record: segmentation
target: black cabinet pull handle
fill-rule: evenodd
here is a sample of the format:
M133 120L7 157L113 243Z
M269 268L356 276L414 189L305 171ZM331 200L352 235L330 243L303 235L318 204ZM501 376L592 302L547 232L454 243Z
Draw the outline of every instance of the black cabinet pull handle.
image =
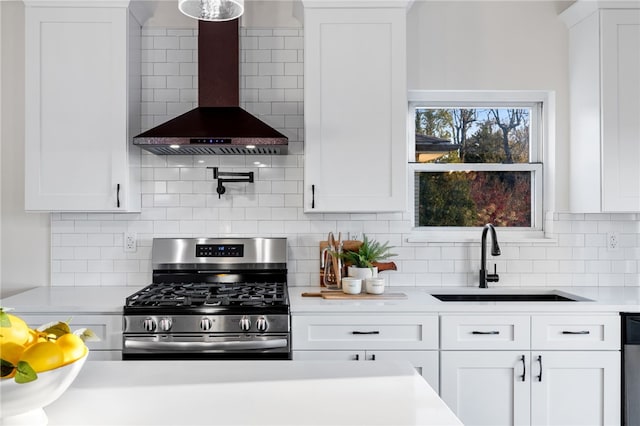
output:
M355 335L376 335L380 334L380 331L352 331L352 334Z
M117 187L117 208L120 208L120 197L119 199L120 191L120 185L118 182Z
M312 209L315 208L315 185L312 185L312 200L311 207Z
M566 331L562 331L563 336L564 335L586 335L590 334L590 331L586 330L578 331Z
M355 356L355 360L358 361L359 361L359 354L356 354Z
M523 355L522 354L521 359L523 370L523 372L521 376L521 381L524 382L525 382L526 378L526 370L525 355Z
M539 382L543 381L542 380L542 368L543 370L542 361L542 357L540 354L537 359L538 363L539 363L540 371L538 376L537 377Z
M374 361L376 360L376 357L374 353L371 357L371 360Z
M472 331L471 334L476 335L496 335L500 334L500 332L496 330L492 331Z

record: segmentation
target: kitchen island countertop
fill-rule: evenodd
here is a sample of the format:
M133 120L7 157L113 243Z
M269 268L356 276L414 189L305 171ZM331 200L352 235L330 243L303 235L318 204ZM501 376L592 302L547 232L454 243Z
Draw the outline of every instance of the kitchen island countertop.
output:
M44 409L51 425L193 425L197 424L224 425L457 425L462 424L421 376L407 362L389 362L362 363L317 361L91 361L86 363L71 387L56 401Z

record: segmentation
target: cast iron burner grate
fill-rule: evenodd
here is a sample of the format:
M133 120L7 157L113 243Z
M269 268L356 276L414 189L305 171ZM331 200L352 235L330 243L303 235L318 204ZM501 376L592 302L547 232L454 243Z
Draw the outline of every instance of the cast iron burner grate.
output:
M127 306L131 307L138 306L170 307L229 306L274 306L281 305L286 303L285 287L284 283L275 282L271 283L160 283L152 284L127 298Z

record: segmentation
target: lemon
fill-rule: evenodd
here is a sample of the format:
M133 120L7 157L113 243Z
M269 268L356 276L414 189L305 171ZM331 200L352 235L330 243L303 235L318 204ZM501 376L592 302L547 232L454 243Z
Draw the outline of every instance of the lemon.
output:
M8 342L12 342L19 345L23 345L28 342L31 337L30 329L24 321L18 317L10 314L6 314L10 322L10 327L0 327L0 344Z
M0 358L2 361L2 367L0 371L0 375L3 379L6 378L10 378L14 376L16 372L15 368L25 348L24 346L17 344L13 342L6 342L1 344L0 345ZM5 365L5 362L10 363Z
M77 360L85 355L87 350L83 340L78 336L72 333L68 333L61 336L56 340L56 344L60 347L63 352L64 364L67 364Z
M5 342L0 345L0 359L7 361L14 365L16 365L25 349L25 347L17 344L13 342Z
M25 349L19 361L26 361L33 369L37 373L50 370L62 366L64 362L64 357L63 350L56 343L49 341L44 341L33 344Z

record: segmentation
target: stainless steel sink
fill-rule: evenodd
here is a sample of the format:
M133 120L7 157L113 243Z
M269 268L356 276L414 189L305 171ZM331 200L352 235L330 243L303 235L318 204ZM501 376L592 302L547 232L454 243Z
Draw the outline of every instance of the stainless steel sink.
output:
M471 293L455 293L437 294L431 293L432 296L444 302L565 302L588 301L590 300L581 297L560 292L522 292L500 293L481 293L477 292Z

